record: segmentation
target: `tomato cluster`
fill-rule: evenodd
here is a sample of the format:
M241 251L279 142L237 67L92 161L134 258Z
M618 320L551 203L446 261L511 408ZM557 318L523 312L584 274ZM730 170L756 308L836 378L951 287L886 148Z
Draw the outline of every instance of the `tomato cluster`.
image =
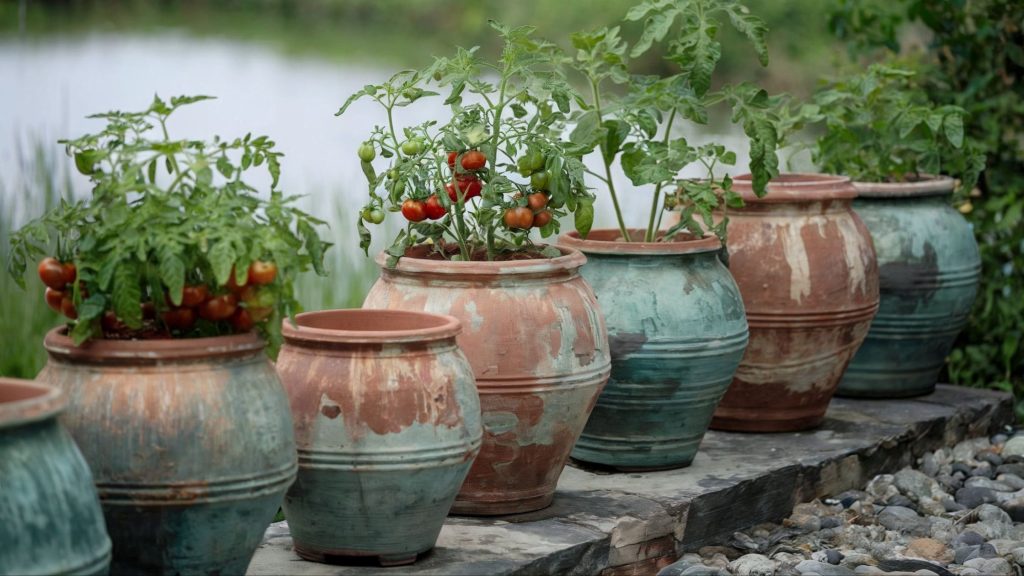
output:
M37 270L40 278L47 287L44 295L46 303L54 310L63 314L71 319L77 319L77 312L72 299L72 286L77 277L77 271L75 265L71 262L61 262L52 257L47 257L40 262Z
M503 219L506 226L511 229L519 229L540 228L548 224L552 218L552 213L546 209L550 198L546 192L533 192L526 197L527 205L506 210Z
M458 203L460 195L465 203L473 198L479 197L483 188L483 184L476 172L483 170L486 165L487 159L486 155L478 150L471 150L461 153L456 151L448 151L447 162L454 176L454 182L445 183L445 190L451 203ZM437 194L433 194L425 200L415 199L406 199L401 206L401 212L406 219L412 222L420 222L428 219L433 220L441 219L447 214L447 210ZM457 161L464 171L455 170ZM364 219L376 223L370 218L364 215ZM403 152L407 151L403 143ZM419 149L417 153L423 151Z

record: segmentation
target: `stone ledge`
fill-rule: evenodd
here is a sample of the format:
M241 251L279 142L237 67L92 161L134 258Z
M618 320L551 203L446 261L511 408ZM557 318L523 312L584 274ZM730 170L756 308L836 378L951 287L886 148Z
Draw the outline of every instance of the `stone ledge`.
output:
M1006 393L941 385L932 395L904 400L833 400L824 426L812 432L768 434L708 433L692 467L664 472L611 474L569 466L562 475L553 506L533 514L483 519L451 516L443 528L436 548L413 566L386 569L371 565L351 566L323 565L300 560L292 550L286 521L271 526L248 569L249 575L292 574L315 576L392 574L439 575L534 575L541 574L618 576L652 574L684 552L728 538L733 532L763 522L780 521L800 502L864 485L872 476L911 464L920 454L971 437L991 434L1013 421L1012 397Z

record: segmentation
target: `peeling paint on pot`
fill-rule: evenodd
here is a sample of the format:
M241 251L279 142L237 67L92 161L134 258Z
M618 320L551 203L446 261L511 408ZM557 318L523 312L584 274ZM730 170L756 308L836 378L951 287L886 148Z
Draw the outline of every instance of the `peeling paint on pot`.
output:
M732 384L719 405L711 425L714 429L740 431L788 431L812 428L820 425L843 373L864 338L879 304L878 268L870 236L850 205L857 192L846 177L812 174L785 174L769 183L767 196L759 199L753 194L749 175L736 177L734 189L744 197L745 207L729 211L728 245L730 269L742 293L750 331L750 341Z
M0 377L0 543L0 574L107 574L110 565L111 548L89 467L68 433L58 422L58 416L67 403L59 389L28 381Z
M291 402L299 460L298 478L286 496L284 506L297 554L304 558L321 562L348 556L376 556L382 565L406 564L433 547L450 508L480 448L482 435L479 400L470 364L455 343L461 324L454 317L398 310L336 310L298 314L295 327L286 319L283 324L284 343L276 366Z
M423 311L452 315L464 324L457 341L473 368L482 407L484 433L483 446L453 506L453 513L491 515L526 512L547 507L553 499L556 482L610 372L607 332L592 291L577 271L587 260L578 250L562 249L563 256L548 259L484 262L437 261L406 255L395 268L386 268L384 255L377 256L382 275L367 296L364 307Z
M612 375L571 455L579 460L625 469L661 469L686 466L692 462L717 405L729 385L747 344L748 330L742 299L735 281L717 256L721 245L716 237L653 243L622 241L619 230L594 230L584 241L574 232L561 237L560 243L580 250L589 258L581 273L592 286L605 315L612 355Z
M95 340L76 348L61 328L52 330L44 341L50 359L36 380L58 387L68 396L68 407L61 419L91 467L113 546L112 573L179 574L243 573L295 476L297 466L288 402L277 376L263 352L264 343L255 333L208 338L134 341Z
M855 355L840 384L838 395L863 397L908 397L932 392L946 357L960 331L967 323L977 290L981 264L978 248L969 223L947 203L954 189L954 180L946 176L905 183L854 183L859 195L853 206L871 234L879 263L881 303L864 343Z

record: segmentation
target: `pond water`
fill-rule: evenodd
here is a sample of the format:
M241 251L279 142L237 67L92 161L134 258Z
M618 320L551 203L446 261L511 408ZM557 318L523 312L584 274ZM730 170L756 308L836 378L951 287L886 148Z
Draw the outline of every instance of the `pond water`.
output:
M333 116L346 97L368 83L380 81L390 75L392 67L339 63L312 57L297 57L276 52L271 48L239 41L197 38L173 32L139 36L105 33L61 39L24 39L0 41L0 111L0 181L8 196L23 175L15 158L37 142L45 143L67 165L57 139L99 129L102 121L86 119L89 114L113 109L134 110L145 108L155 93L165 98L183 94L217 95L217 100L192 106L176 115L171 127L172 135L204 137L217 133L228 138L250 132L270 135L284 154L282 188L290 194L307 194L306 206L319 216L331 221L335 238L342 241L338 255L348 262L361 257L353 224L354 212L363 202L366 186L355 155L357 146L374 125L386 120L368 101L355 106L341 118ZM627 180L618 175L626 194L622 204L629 222L643 223L651 201L648 191L632 191ZM740 157L735 172L745 171L746 145L741 133L734 131L721 134L691 134L692 141L715 139L733 148ZM413 124L443 113L439 98L402 110L404 123ZM615 225L610 203L599 189L596 227ZM73 187L79 192L87 190L85 178L72 174ZM378 237L375 249L383 244Z

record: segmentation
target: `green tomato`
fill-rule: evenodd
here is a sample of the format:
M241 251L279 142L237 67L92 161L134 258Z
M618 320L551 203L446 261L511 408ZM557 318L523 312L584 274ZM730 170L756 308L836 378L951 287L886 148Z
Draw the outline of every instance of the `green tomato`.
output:
M367 222L374 224L381 224L385 218L385 214L380 208L364 208L361 214L362 219Z
M417 139L406 140L401 146L402 152L408 156L412 156L420 154L423 151L424 147L422 140Z
M359 157L361 161L366 162L371 162L376 156L376 151L372 143L368 142L363 142L359 147L357 152Z
M517 168L520 175L524 177L529 177L533 173L533 169L531 167L530 162L527 156L521 156L517 161Z
M543 154L537 150L529 150L526 156L529 168L533 171L543 170L545 166L545 159Z
M531 185L534 190L543 191L548 189L549 179L549 173L543 169L532 174L530 178Z

